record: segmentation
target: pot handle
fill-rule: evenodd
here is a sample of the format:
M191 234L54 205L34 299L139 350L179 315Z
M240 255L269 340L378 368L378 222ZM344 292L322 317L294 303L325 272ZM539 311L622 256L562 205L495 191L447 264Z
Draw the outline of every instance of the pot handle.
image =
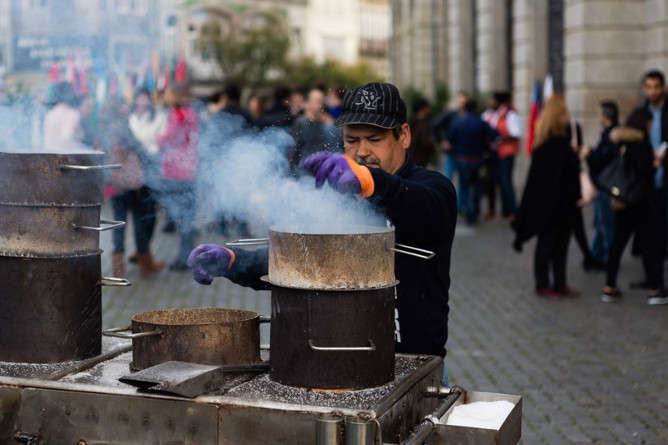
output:
M70 165L65 164L60 166L60 170L81 170L85 171L92 170L117 169L123 168L121 164L96 165L92 166Z
M309 345L311 349L318 351L376 351L376 346L370 338L368 341L370 346L360 347L328 347L316 346L313 340L309 338Z
M270 323L271 321L271 317L269 316L261 316L263 315L259 316L259 323Z
M132 282L124 278L110 277L102 277L100 281L97 284L100 286L128 286L132 285Z
M435 255L435 253L431 251L418 248L411 246L400 244L394 244L397 247L389 249L395 252L416 257L418 258L427 260L433 258ZM421 255L421 253L424 254L426 255Z
M116 328L112 328L102 331L102 335L112 337L127 339L131 339L160 335L163 333L158 329L153 331L137 333L133 333L127 334L121 332L126 331L130 331L133 326L129 325L125 327Z
M105 231L113 229L124 226L126 224L125 221L100 220L100 224L109 224L108 226L104 227L81 226L76 226L75 224L75 229L82 229L91 230L99 232Z
M251 238L247 239L240 239L228 242L223 245L227 246L246 246L263 245L267 245L269 242L269 238Z

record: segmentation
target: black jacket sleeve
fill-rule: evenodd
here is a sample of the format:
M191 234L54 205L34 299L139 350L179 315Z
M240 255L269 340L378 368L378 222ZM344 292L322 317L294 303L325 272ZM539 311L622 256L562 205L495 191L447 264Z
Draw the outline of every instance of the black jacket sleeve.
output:
M387 215L397 228L402 229L406 228L410 232L421 238L430 239L438 239L446 233L445 227L454 226L457 217L456 206L456 192L450 181L439 173L420 168L418 173L419 177L414 180L397 175L390 174L379 169L370 169L374 182L374 193L371 199L387 210Z
M270 284L259 279L268 274L268 248L261 248L263 249L252 250L234 249L235 256L235 260L231 267L224 276L237 284L257 290L270 290Z

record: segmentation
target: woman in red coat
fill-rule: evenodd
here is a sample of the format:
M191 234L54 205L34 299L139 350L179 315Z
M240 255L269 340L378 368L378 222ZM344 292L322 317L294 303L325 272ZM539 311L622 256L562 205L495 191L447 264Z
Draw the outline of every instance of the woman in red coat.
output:
M189 96L187 88L183 85L176 84L165 89L165 100L171 109L167 128L164 133L159 136L157 140L161 156L161 192L162 202L171 220L175 221L180 237L179 253L176 259L169 267L173 270L187 270L187 258L194 245L194 222L196 214L196 178L197 180L199 126L197 114L187 103Z

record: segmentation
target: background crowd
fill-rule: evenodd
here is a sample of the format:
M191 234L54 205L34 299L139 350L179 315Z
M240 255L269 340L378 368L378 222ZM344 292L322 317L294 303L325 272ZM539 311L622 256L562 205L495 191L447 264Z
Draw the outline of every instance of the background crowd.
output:
M510 223L509 238L518 252L529 239L536 237L533 271L537 295L548 298L571 298L580 293L568 285L566 267L569 240L574 235L586 271L605 271L601 300L609 303L622 298L616 279L623 251L633 236L632 253L641 259L646 274L630 286L647 289L649 305L668 303L664 285L664 267L668 252L668 203L665 147L668 140L668 117L665 78L660 71L650 71L641 79L645 102L634 110L619 110L613 99L600 102L600 139L584 143L580 124L571 118L563 96L557 93L546 98L534 127L530 165L520 200L512 180L524 129L508 91L493 92L484 111L467 92L457 92L452 109L433 110L427 100L419 97L410 104L411 154L416 164L438 170L457 183L460 220L471 226L487 221ZM342 86L276 87L271 98L258 94L243 94L238 85L230 84L207 98L193 98L184 84L173 84L161 93L137 90L132 103L112 95L95 111L90 100L76 96L70 84L61 81L36 99L43 107L31 119L27 145L53 150L77 148L100 150L124 168L109 172L105 192L117 220L132 219L134 246L130 255L126 255L125 229L113 232L113 263L116 276L123 276L127 260L137 264L142 275L161 270L165 264L152 258L150 244L156 225L156 212L163 210L167 221L162 230L176 232L180 238L169 266L171 270L186 270L186 259L194 244L197 209L210 204L212 190L201 164L212 162L210 154L225 151L225 141L240 133L273 128L288 136L283 148L287 177L298 177L298 162L317 151L343 151L342 135L333 124L339 112L344 90ZM227 237L235 235L245 238L253 236L253 228L244 212L217 210L205 225ZM610 185L611 172L621 163L630 193L616 196ZM230 166L215 165L221 175ZM584 215L592 214L592 221L585 223ZM590 243L586 228L593 229ZM627 116L620 126L620 115Z

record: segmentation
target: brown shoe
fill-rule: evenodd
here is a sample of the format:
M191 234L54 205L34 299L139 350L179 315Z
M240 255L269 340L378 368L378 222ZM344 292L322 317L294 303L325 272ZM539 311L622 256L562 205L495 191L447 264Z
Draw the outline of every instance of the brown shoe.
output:
M138 253L137 256L140 273L144 275L162 270L164 267L164 263L156 262L153 261L150 251L142 254Z
M124 278L124 252L117 252L112 254L112 268L114 277L119 278Z
M134 264L138 262L138 253L133 253L128 259L129 262Z

